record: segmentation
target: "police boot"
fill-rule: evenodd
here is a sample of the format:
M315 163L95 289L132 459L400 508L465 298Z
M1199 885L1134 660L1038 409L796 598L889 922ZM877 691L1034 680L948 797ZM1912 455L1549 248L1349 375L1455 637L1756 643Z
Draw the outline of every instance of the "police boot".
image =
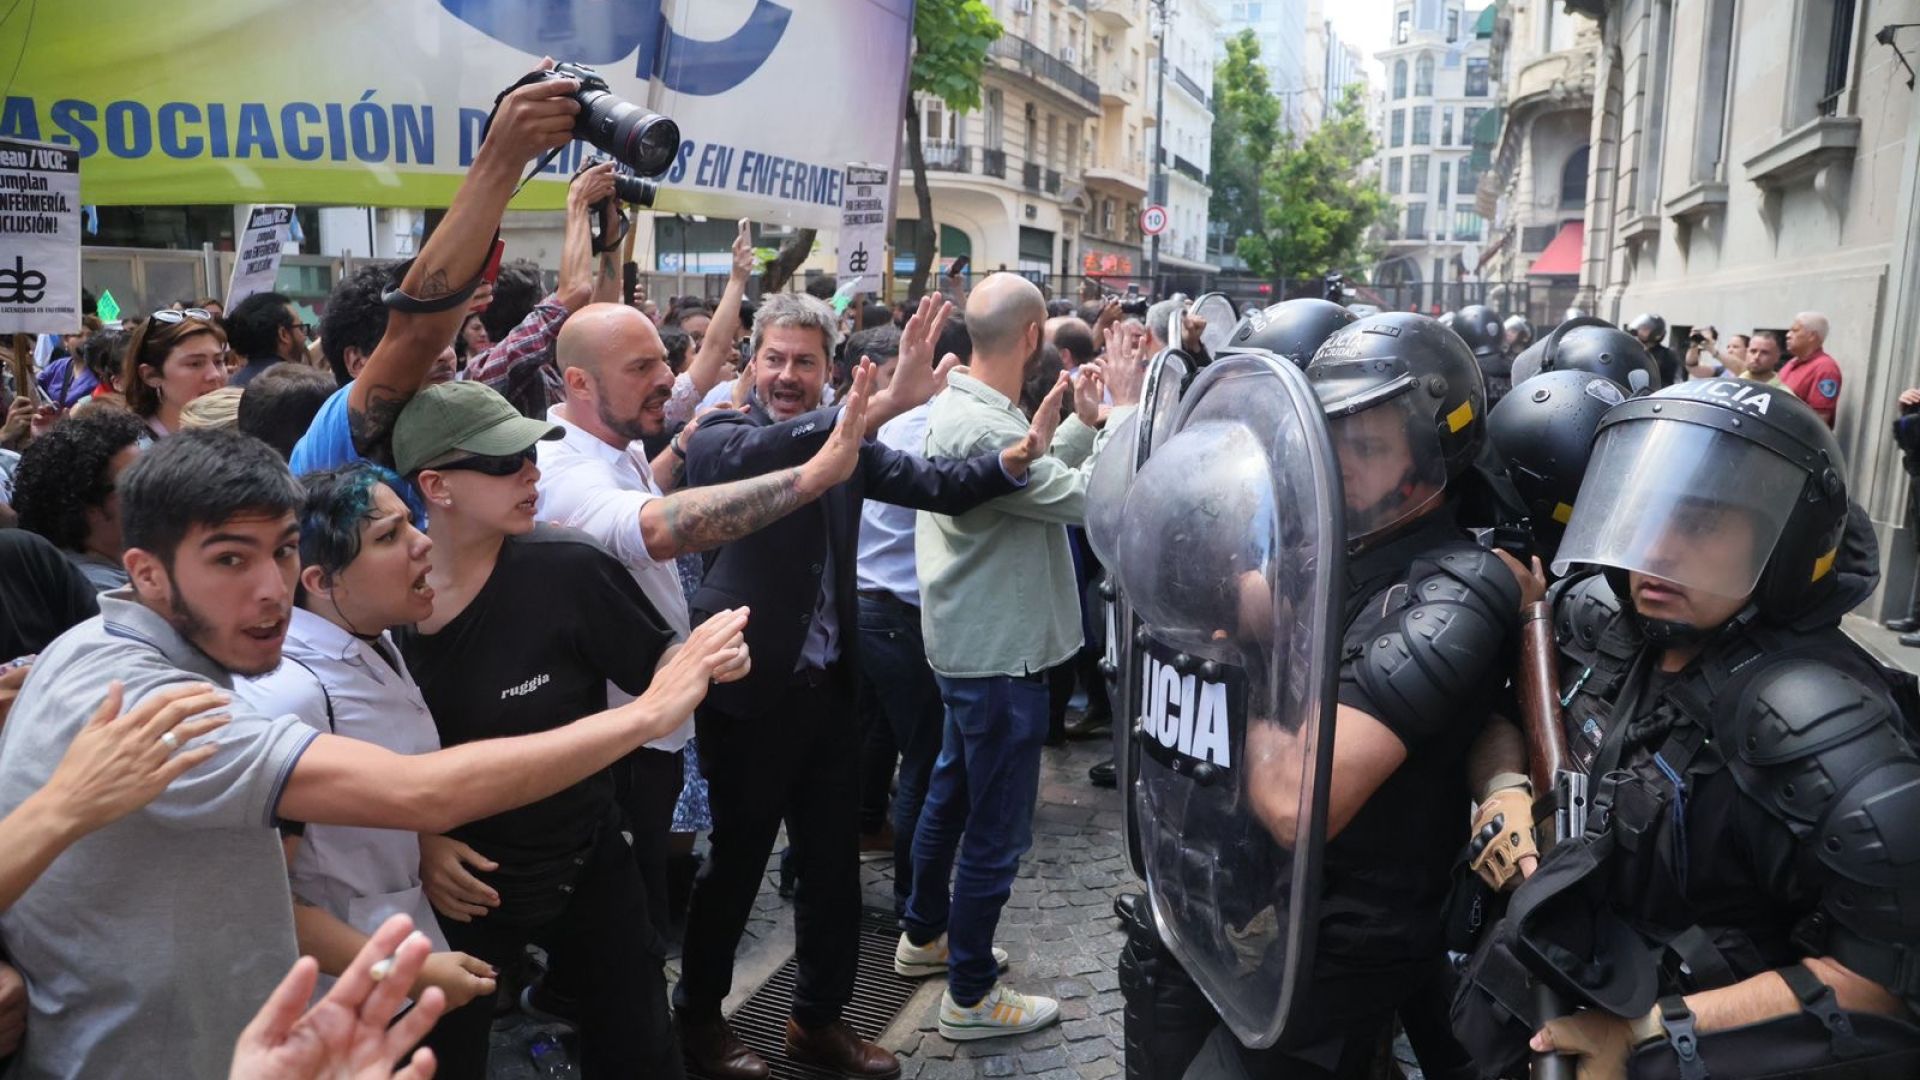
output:
M1204 995L1158 938L1146 896L1132 892L1117 899L1114 907L1128 936L1119 961L1118 977L1124 1003L1123 1020L1127 1080L1180 1080L1219 1020Z

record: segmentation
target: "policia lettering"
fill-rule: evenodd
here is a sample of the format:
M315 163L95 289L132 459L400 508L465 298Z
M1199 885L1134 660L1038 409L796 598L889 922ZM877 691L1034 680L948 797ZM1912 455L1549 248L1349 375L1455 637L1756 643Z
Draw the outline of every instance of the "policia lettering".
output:
M1584 834L1553 849L1476 951L1453 1007L1456 1030L1489 1072L1516 1066L1540 1018L1529 1011L1529 983L1543 979L1570 1001L1630 1019L1656 1014L1658 1035L1632 1053L1628 1076L1761 1077L1849 1069L1848 1075L1920 1076L1920 1032L1911 1017L1848 1011L1801 960L1820 957L1880 986L1909 1009L1920 1003L1920 761L1911 724L1919 705L1912 678L1885 670L1839 630L1839 618L1873 591L1878 562L1867 523L1846 501L1839 448L1826 427L1798 398L1747 382L1720 379L1691 382L1615 407L1606 418L1555 569L1588 568L1554 586L1568 748L1591 777ZM1696 1032L1684 995L1736 985L1771 971L1788 983L1802 1011L1730 1031Z

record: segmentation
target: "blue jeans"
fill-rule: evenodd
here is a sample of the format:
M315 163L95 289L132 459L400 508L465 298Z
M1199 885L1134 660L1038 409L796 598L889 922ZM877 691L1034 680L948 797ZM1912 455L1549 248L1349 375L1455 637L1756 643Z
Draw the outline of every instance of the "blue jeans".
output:
M1009 895L1021 857L1031 848L1041 751L1048 727L1049 692L1046 680L1003 676L977 679L937 678L946 708L943 745L935 766L913 845L913 890L905 915L910 938L921 943L947 931L950 951L949 991L958 1005L974 1005L992 989L998 974L991 948L1000 913Z
M859 650L859 676L890 730L901 759L891 809L895 837L894 872L895 915L903 917L911 886L913 841L934 764L942 746L944 716L939 686L926 660L919 609L889 595L862 593L858 596Z

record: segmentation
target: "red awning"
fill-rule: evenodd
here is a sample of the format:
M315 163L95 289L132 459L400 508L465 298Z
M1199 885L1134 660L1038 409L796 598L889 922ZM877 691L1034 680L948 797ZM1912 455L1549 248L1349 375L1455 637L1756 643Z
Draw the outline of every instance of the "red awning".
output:
M1584 225L1583 221L1571 221L1562 224L1557 234L1542 253L1536 258L1528 272L1530 276L1575 276L1579 274L1583 255Z

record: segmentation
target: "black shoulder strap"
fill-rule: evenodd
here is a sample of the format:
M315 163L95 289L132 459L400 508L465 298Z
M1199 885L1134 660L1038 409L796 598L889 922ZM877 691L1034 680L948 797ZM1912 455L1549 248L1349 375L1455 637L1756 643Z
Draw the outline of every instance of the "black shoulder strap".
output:
M296 664L308 672L322 693L329 733L337 734L335 716L329 692L325 683L311 666L292 655L283 652L283 658Z

